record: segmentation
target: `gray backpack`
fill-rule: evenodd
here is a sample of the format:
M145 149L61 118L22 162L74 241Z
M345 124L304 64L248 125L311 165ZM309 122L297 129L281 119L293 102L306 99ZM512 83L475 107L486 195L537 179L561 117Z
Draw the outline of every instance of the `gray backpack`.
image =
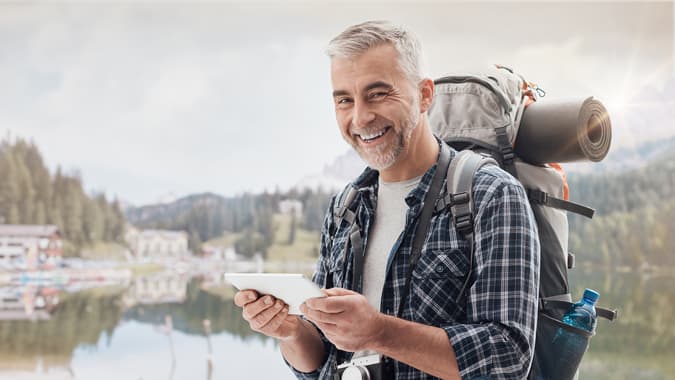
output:
M561 322L562 317L572 304L569 289L567 270L574 267L574 255L568 252L568 226L567 211L572 212L591 218L595 210L566 200L567 185L564 175L556 164L530 164L519 157L513 148L525 107L537 98L536 94L544 95L541 90L507 68L497 67L483 74L448 76L435 80L436 90L433 103L428 113L431 127L434 134L460 152L453 160L448 171L446 196L438 202L436 209L450 206L456 228L468 240L472 240L473 218L471 195L471 185L476 171L485 164L497 164L518 179L526 190L538 227L541 250L540 268L540 301L535 356L530 375L530 379L573 379L591 337L595 333L573 328L582 338L585 343L583 349L561 371L559 349L551 345L554 334L562 327L569 331L568 326ZM616 318L616 311L597 307L598 316L611 320Z

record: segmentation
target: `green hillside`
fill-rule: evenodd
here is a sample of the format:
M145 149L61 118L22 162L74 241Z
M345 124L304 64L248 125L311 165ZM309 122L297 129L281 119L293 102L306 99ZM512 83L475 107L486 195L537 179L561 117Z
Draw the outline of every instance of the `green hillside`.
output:
M318 231L310 231L303 228L289 215L277 213L273 215L273 240L270 245L266 250L266 260L273 262L314 262L318 256L320 236ZM224 248L235 247L245 239L244 233L228 233L223 236L212 239L204 243L210 246ZM291 233L293 224L295 224L295 232Z
M592 220L570 215L570 251L578 253L579 262L613 266L628 266L633 267L675 265L675 228L672 224L675 220L675 152L667 152L657 157L641 169L620 173L604 173L596 175L570 176L569 181L573 199L598 209L596 215Z

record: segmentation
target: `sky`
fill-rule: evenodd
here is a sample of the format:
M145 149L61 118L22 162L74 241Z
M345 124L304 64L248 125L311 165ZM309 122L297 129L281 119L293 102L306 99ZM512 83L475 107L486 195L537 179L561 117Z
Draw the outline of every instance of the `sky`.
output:
M68 172L79 172L88 191L102 191L136 205L155 202L170 194L178 196L207 191L227 195L290 187L304 177L318 172L350 148L340 137L331 100L330 63L323 51L328 41L347 26L370 19L386 19L406 25L420 36L426 56L428 73L432 78L455 72L477 71L493 62L508 65L545 89L549 98L597 97L611 109L620 110L644 89L658 91L675 78L673 21L675 14L672 2L440 2L386 1L301 2L104 2L0 2L0 131L3 137L32 139L53 171L58 164Z

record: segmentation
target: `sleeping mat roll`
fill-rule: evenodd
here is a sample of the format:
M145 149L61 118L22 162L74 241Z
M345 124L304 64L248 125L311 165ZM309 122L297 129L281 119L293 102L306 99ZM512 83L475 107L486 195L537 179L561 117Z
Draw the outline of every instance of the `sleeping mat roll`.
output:
M516 154L526 161L533 164L542 164L556 162L571 162L585 160L596 162L601 161L608 153L611 142L611 122L607 111L601 102L590 97L583 100L538 101L531 104L524 110L514 147Z

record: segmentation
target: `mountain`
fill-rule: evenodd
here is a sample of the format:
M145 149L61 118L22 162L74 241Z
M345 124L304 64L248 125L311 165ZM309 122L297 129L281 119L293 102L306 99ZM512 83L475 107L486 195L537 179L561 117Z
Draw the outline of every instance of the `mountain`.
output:
M354 150L350 149L333 160L333 162L325 166L321 172L304 177L292 187L299 191L306 189L317 191L326 191L333 193L343 188L348 183L357 177L364 169L367 166Z
M174 220L189 212L194 208L209 207L215 207L222 203L226 202L226 198L216 194L210 193L203 193L199 194L194 194L181 198L177 199L172 202L154 204L137 207L129 206L124 211L128 221L132 224L138 226L151 226L159 224L166 224L169 220Z

